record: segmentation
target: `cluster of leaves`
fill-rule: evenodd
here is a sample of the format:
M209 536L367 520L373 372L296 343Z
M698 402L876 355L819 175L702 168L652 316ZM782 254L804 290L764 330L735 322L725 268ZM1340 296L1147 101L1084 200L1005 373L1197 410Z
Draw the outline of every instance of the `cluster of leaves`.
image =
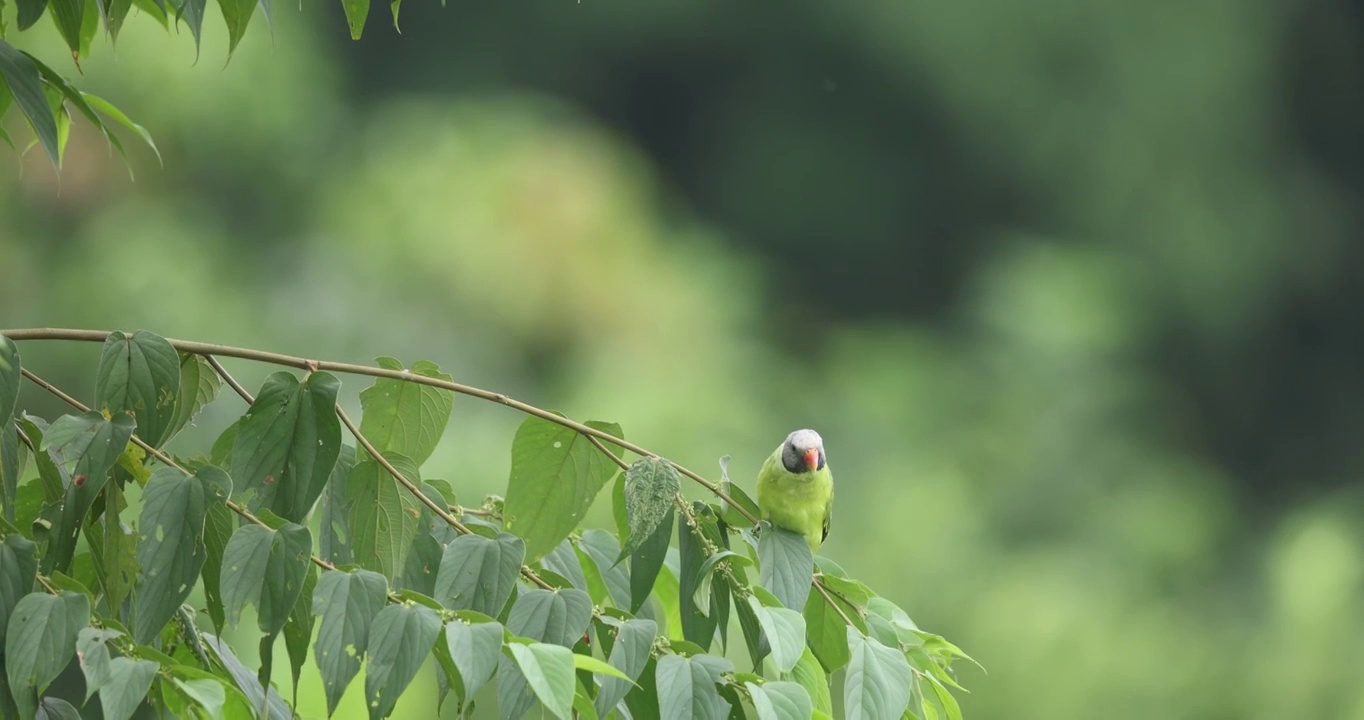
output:
M439 667L439 701L466 711L495 701L503 718L519 718L538 703L559 718L832 717L840 681L842 714L848 718L959 717L952 661L966 655L942 638L919 629L902 610L822 557L814 558L801 536L751 521L757 510L740 488L724 480L724 505L684 499L675 466L647 455L626 467L623 448L544 417L530 416L515 434L506 498L487 498L480 509L461 509L450 483L421 474L454 409L452 391L415 380L450 381L435 364L380 358L381 367L405 378L381 377L362 393L358 448L343 443L336 376L320 371L275 373L206 453L174 458L159 450L220 392L222 380L213 363L146 331L108 334L98 367L94 409L45 421L16 409L22 367L15 342L0 335L0 715L7 717L74 717L97 695L104 719L125 720L146 705L183 717L292 718L292 706L271 683L275 641L282 633L295 688L310 650L323 680L329 715L364 665L363 690L370 718L386 717L428 657ZM260 637L260 668L249 670L220 634L238 626L244 608L254 606ZM616 531L577 528L590 505L610 485ZM619 425L589 422L605 438L623 438Z
M82 115L102 133L109 145L127 161L126 150L109 121L130 129L161 158L150 133L108 101L76 88L73 83L35 56L7 42L9 29L6 17L8 0L0 0L0 122L12 106L16 106L35 136L23 151L40 144L54 166L60 170L74 113ZM93 41L101 28L114 43L133 9L170 31L173 24L187 24L198 50L208 0L26 0L13 0L17 14L16 30L29 31L47 13L78 64L90 55ZM243 37L258 5L268 22L272 12L272 0L217 0L228 32L229 57ZM369 11L369 0L343 0L342 4L352 38L360 39ZM401 0L391 0L390 7L396 29ZM0 140L17 150L11 136L0 126Z

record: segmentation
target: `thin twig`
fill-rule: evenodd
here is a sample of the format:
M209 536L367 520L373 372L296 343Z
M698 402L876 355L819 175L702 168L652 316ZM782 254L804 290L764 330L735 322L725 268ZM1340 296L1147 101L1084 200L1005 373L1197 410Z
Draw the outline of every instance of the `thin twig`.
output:
M178 350L201 355L216 355L241 358L313 371L322 370L395 379L431 386L505 405L522 412L575 430L582 434L615 444L640 456L656 457L660 456L624 439L496 392L408 372L340 362L312 360L299 357L231 346L171 339L166 340ZM53 328L29 328L25 329L0 330L0 334L15 340L69 340L89 342L103 342L113 333L105 331ZM700 484L735 509L755 526L760 520L737 502L717 484L670 460L679 473Z
M254 404L254 399L249 391L248 391L230 375L217 358L210 354L203 354L205 359L219 376L225 382L249 405Z
M601 440L591 435L584 435L595 447L609 458L623 470L628 472L629 466L623 459L618 456L603 444Z
M853 622L849 617L830 595L828 590L824 586L822 582L814 579L813 585L821 594L827 602L842 618L847 626L854 626Z

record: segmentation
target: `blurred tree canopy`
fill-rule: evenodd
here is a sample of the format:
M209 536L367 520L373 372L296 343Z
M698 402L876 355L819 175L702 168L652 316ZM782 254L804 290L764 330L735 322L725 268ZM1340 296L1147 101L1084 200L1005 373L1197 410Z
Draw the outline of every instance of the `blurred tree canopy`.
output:
M60 186L34 157L0 179L0 299L6 325L150 326L165 334L368 360L373 354L438 357L451 373L582 415L621 418L641 441L698 468L731 453L735 478L752 478L770 439L801 425L819 426L840 473L839 504L867 522L840 523L827 548L855 574L892 579L880 588L992 669L962 704L972 717L1341 717L1364 717L1364 696L1356 681L1364 605L1357 437L1364 433L1359 222L1364 16L1354 4L1328 0L1130 4L980 0L948 4L869 2L736 7L713 2L404 5L401 36L379 21L352 43L340 7L276 13L272 35L252 27L227 68L194 57L193 39L130 22L115 60L84 63L84 83L148 126L167 160L164 172L134 150L135 185L77 122ZM473 451L511 436L512 419L478 409L455 419L438 455L479 491L498 491L508 460ZM203 58L223 57L225 32L205 24ZM62 41L53 33L23 39L44 57L58 57ZM429 261L419 275L395 274L412 257ZM156 286L127 268L160 267Z

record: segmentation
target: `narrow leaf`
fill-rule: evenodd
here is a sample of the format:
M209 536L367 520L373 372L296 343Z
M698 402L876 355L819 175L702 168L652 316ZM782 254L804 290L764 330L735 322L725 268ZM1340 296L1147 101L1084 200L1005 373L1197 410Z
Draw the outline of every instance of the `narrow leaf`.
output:
M221 11L229 32L229 48L228 53L229 59L245 33L251 17L257 4L257 0L218 0Z
M360 40L364 26L369 10L370 4L369 0L342 0L342 3L350 33L353 40Z
M236 516L223 502L214 502L209 505L206 512L204 529L205 555L205 563L201 570L208 613L215 629L221 632L225 625L226 615L221 592L221 583L223 556L227 545L237 525Z
M347 478L355 463L357 454L353 446L343 445L328 481L321 500L319 549L322 557L336 565L352 564L351 537L346 513L345 492Z
M270 720L291 720L294 716L289 706L272 686L267 690L261 685L256 672L246 667L235 655L225 641L211 633L200 633L205 645L231 677L236 686L247 698L252 708L265 708L265 712L259 713L264 718L267 711Z
M210 364L200 355L188 353L180 353L180 386L175 398L175 404L166 438L170 439L190 423L197 414L217 397L221 386L221 380Z
M716 618L705 613L695 602L695 595L700 574L700 570L706 559L704 546L696 537L696 532L685 522L678 522L678 546L680 558L679 587L679 605L683 634L686 640L698 644L708 652L714 638L717 625Z
M638 545L630 557L630 611L637 614L653 592L655 582L666 558L672 533L675 513L670 505L662 521L653 528L649 537Z
M629 525L629 535L621 552L621 558L631 554L648 539L653 536L656 529L674 511L674 501L680 489L680 478L675 468L665 459L644 456L632 464L627 472L624 488L624 502Z
M47 7L47 0L17 0L18 19L17 26L20 31L27 30L41 18Z
M81 45L81 28L85 7L85 0L48 0L51 7L51 13L54 23L73 54L80 55Z
M290 663L294 705L298 705L298 686L302 667L307 659L308 645L312 637L314 622L313 603L314 593L318 580L318 568L309 562L304 579L302 589L298 599L294 604L283 629L287 655Z

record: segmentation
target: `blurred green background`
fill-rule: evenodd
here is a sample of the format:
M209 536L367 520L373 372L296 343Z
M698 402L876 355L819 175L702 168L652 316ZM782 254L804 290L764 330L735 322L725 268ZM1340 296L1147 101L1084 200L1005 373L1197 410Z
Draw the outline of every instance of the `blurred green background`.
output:
M745 486L787 431L809 425L823 433L839 487L833 533L823 552L983 662L990 674L964 669L967 718L1364 718L1364 536L1359 478L1364 466L1363 248L1358 215L1364 184L1364 11L1344 0L1087 3L1054 0L733 4L714 1L407 3L399 36L377 3L362 42L349 41L339 7L277 5L272 34L260 16L227 67L221 18L211 12L198 64L188 32L168 35L144 18L131 20L116 51L100 43L80 80L149 127L166 160L131 145L136 182L80 120L59 182L40 152L0 157L0 326L119 328L363 363L381 355L434 360L457 379L586 419L620 421L629 438L716 478L721 454ZM505 487L515 412L461 397L443 445L423 472L450 480L468 505ZM89 396L98 346L23 343L24 364ZM243 408L225 395L182 445L203 446ZM433 711L429 671L398 707L422 717ZM52 62L65 55L53 31L16 38ZM51 418L65 410L30 391L21 405ZM323 716L315 673L305 688L305 715ZM230 365L253 387L269 368ZM349 407L368 382L343 378ZM358 683L344 707L363 713Z

